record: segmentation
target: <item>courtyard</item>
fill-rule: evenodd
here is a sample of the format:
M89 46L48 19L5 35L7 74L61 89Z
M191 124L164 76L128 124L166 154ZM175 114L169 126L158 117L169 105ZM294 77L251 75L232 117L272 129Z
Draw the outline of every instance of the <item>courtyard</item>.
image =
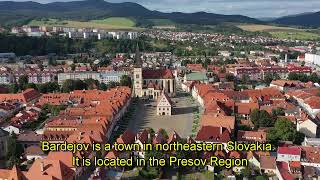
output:
M176 97L171 99L174 103L173 112L172 116L160 116L156 115L156 102L152 101L139 99L136 104L136 111L129 122L128 127L131 131L135 132L139 132L145 128L152 128L156 131L161 128L165 129L169 134L174 130L182 137L186 138L192 134L193 122L194 121L193 112L197 109L197 105L191 101L187 93L182 92L178 89Z

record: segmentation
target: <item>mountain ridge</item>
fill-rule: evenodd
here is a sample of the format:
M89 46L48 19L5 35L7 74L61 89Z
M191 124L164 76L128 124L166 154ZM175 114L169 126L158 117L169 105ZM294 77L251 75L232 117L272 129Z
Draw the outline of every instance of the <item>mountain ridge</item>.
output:
M316 12L311 12L313 13L308 12L294 15L286 16L278 18L270 22L272 22L273 23L285 25L305 26L310 27L320 27L320 11Z
M152 11L137 3L130 2L118 3L112 3L102 0L86 0L82 1L56 2L43 4L41 3L30 1L21 2L9 1L4 1L0 2L0 23L6 22L6 19L13 22L21 22L36 18L52 18L78 20L90 20L108 17L132 17L140 20L157 19L168 19L174 22L184 24L214 25L216 24L228 22L247 23L262 23L259 20L241 15L226 15L204 12L186 13L178 12L166 13L158 11Z

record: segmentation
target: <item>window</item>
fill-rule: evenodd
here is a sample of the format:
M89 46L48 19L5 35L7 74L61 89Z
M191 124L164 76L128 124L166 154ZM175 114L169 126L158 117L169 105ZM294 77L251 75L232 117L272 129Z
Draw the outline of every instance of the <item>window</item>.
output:
M136 78L139 78L140 77L139 74L136 74Z

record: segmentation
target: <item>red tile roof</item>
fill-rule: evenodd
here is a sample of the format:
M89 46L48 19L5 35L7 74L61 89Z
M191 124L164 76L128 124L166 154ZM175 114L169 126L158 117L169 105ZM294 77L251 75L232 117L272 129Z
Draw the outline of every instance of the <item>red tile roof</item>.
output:
M205 126L220 127L226 128L230 133L234 130L235 126L235 117L233 116L225 116L221 113L210 113L202 115L201 120L201 126L203 127Z
M238 133L237 137L237 141L252 142L259 142L263 143L266 142L267 138L267 133L262 131L245 131L239 130Z
M276 168L276 157L268 156L262 156L261 155L260 160L261 169L271 169L275 170Z
M199 131L196 137L196 141L214 142L226 142L230 141L230 134L228 130L224 128L220 127L203 126Z
M284 154L297 155L301 155L301 149L297 147L279 147L277 153L280 154Z
M16 101L24 103L28 103L39 98L41 96L39 92L34 89L26 89L26 90L20 93L14 94L0 94L0 101Z
M144 79L173 79L173 74L171 70L169 69L159 69L157 70L144 70L142 71L142 75Z
M118 137L116 141L118 142L116 143L126 144L130 144L134 143L135 139L135 134L129 130L127 130L121 135L120 135L119 139Z
M32 165L29 170L27 174L27 178L29 179L54 180L52 179L65 180L72 180L75 172L65 165L62 161L57 160L37 159Z

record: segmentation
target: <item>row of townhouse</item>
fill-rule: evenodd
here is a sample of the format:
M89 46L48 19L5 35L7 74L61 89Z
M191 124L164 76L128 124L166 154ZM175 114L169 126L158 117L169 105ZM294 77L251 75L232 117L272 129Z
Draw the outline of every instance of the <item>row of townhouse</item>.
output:
M320 120L320 103L319 105L320 98L317 96L318 90L317 88L307 88L309 89L291 90L286 93L287 98L289 99L298 105L303 113L304 113L304 118L298 119L297 124L297 129L298 131L303 133L304 134L308 137L314 138L319 137L320 131L320 123L319 118Z
M80 178L86 175L88 169L85 167L77 167L72 162L72 157L76 156L80 158L84 157L92 159L96 156L96 152L88 151L78 152L74 154L71 152L51 152L47 155L43 154L40 148L40 141L47 141L51 143L67 142L68 143L87 143L85 144L99 143L104 144L108 142L115 125L125 113L131 101L131 89L127 87L117 87L108 91L90 90L84 90L74 91L70 93L56 94L44 94L36 103L40 106L45 104L58 105L63 105L63 102L67 102L72 99L75 103L57 116L49 120L45 125L42 134L37 134L33 132L23 132L18 135L18 141L22 144L25 149L25 155L27 159L35 159L29 170L23 172L23 179L39 179L39 174L38 170L43 173L41 178L47 178L63 180L70 180ZM0 173L0 178L9 179L12 177L8 174L4 174ZM7 172L20 171L14 167L14 169L8 170L0 169L0 171ZM61 170L63 174L59 174Z
M98 39L110 38L119 39L136 39L138 36L138 32L130 31L113 31L115 32L106 31L101 29L85 28L65 27L53 26L55 27L43 26L31 26L25 25L21 27L14 27L11 29L11 33L15 34L26 33L31 36L32 35L39 34L40 36L49 33L64 33L70 38L84 38L84 39L92 37L98 37Z
M279 180L283 180L306 179L319 179L320 175L319 171L317 170L320 166L320 158L319 160L320 152L320 146L287 146L289 147L283 146L285 147L278 147L277 153L275 174L276 174Z
M26 76L28 77L28 81L29 83L40 84L56 81L57 74L56 72L48 71L0 71L0 84L11 84L18 81L21 76Z
M126 71L105 71L101 72L89 71L85 71L83 72L69 72L59 73L58 76L58 83L61 84L65 81L69 79L74 80L81 80L92 79L97 80L101 83L103 83L107 84L110 82L120 82L122 76L124 75L128 75L129 73Z
M303 73L309 75L312 73L312 68L305 66L299 66L289 65L285 67L276 66L262 67L235 67L234 70L229 71L236 77L239 79L240 79L244 76L248 76L251 80L263 80L267 74L275 74L279 75L280 79L285 79L287 78L289 73Z
M204 107L206 103L209 103L213 101L228 102L233 101L239 103L247 103L254 102L259 104L260 106L265 105L270 106L272 103L277 102L281 102L285 100L285 96L281 93L281 91L276 88L273 87L260 89L250 90L237 91L231 90L222 90L213 84L195 83L194 82L191 92L193 98L198 101L199 104L203 107Z

